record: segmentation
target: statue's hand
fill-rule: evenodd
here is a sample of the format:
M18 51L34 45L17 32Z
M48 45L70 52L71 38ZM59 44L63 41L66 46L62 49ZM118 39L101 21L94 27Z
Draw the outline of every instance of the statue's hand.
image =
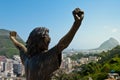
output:
M17 32L13 31L11 31L10 34L10 38L13 38L11 37L16 38Z
M76 8L73 12L73 14L75 21L82 21L84 17L84 12L78 8Z

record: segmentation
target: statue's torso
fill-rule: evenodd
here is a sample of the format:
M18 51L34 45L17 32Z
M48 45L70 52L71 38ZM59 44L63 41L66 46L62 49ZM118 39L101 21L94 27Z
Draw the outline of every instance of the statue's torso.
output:
M61 53L57 52L56 54L56 52L53 48L53 50L50 50L47 52L36 55L30 58L25 59L24 66L25 64L25 68L26 80L50 80L50 78L53 72L58 69L61 63Z

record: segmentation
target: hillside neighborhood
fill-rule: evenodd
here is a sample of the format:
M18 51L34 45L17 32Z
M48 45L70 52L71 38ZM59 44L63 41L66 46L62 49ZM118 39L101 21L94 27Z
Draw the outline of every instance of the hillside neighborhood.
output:
M92 68L94 73L94 67L100 67L102 66L98 64L102 62L103 65L105 60L106 62L107 63L112 62L114 64L114 62L117 62L119 63L119 61L114 61L114 57L114 56L116 57L116 55L119 56L119 49L118 51L116 47L114 50L114 47L118 46L118 50L119 48L119 43L116 39L112 38L110 38L102 43L99 47L94 49L78 50L70 49L72 50L67 50L63 51L62 56L62 62L60 68L64 73L64 74L68 75L75 72L79 73L83 72L82 73L86 75L90 75L89 70L92 74ZM12 43L9 39L9 31L7 30L0 29L0 80L17 80L17 78L23 80L25 80L24 76L25 76L24 66L22 64L20 58L19 53L16 49ZM105 75L109 75L103 79L107 80L120 80L119 75L118 73L114 72L110 72L108 71L112 69L111 68L107 70ZM92 76L87 77L89 78L85 79L86 80L94 80ZM24 43L24 42L18 35L17 37L20 41ZM103 70L106 69L106 65L103 66ZM95 70L99 72L100 72L99 68L98 70ZM55 80L60 80L58 79L52 79ZM102 54L101 56L99 55L100 53ZM61 72L60 75L58 75L60 78ZM113 60L109 60L112 59L113 57ZM117 58L115 58L116 60L118 57ZM115 63L116 64L118 63ZM89 72L86 72L87 71Z

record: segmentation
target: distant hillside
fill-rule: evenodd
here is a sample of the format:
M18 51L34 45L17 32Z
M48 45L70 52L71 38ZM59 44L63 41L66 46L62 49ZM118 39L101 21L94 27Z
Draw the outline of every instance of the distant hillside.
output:
M118 44L119 46L119 43L116 39L112 38L110 38L110 39L102 43L96 50L110 50L117 46Z
M9 38L9 30L1 29L0 30L0 55L5 55L3 56L10 57L10 59L13 55L18 54L20 53L18 51ZM18 40L23 43L24 43L22 39L17 35L17 40Z
M108 73L114 73L114 72L119 74L120 76L120 66L119 68L120 62L120 46L118 46L114 48L113 49L106 52L103 51L103 52L97 55L101 57L101 58L102 59L97 62L96 63L92 62L91 63L80 66L79 68L81 68L81 69L80 73L79 71L76 73L79 73L81 77L81 80L89 80L85 78L89 78L88 74L89 75L91 76L93 80L106 80L104 79L108 78ZM117 80L116 78L115 80Z

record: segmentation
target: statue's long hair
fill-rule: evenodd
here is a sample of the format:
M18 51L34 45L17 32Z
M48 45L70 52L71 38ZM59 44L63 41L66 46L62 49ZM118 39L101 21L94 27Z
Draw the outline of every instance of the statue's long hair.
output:
M49 42L50 44L49 30L47 28L43 27L38 27L34 29L30 34L26 43L27 51L28 49L27 53L30 57L35 55L38 54L42 53L43 51L48 50Z

